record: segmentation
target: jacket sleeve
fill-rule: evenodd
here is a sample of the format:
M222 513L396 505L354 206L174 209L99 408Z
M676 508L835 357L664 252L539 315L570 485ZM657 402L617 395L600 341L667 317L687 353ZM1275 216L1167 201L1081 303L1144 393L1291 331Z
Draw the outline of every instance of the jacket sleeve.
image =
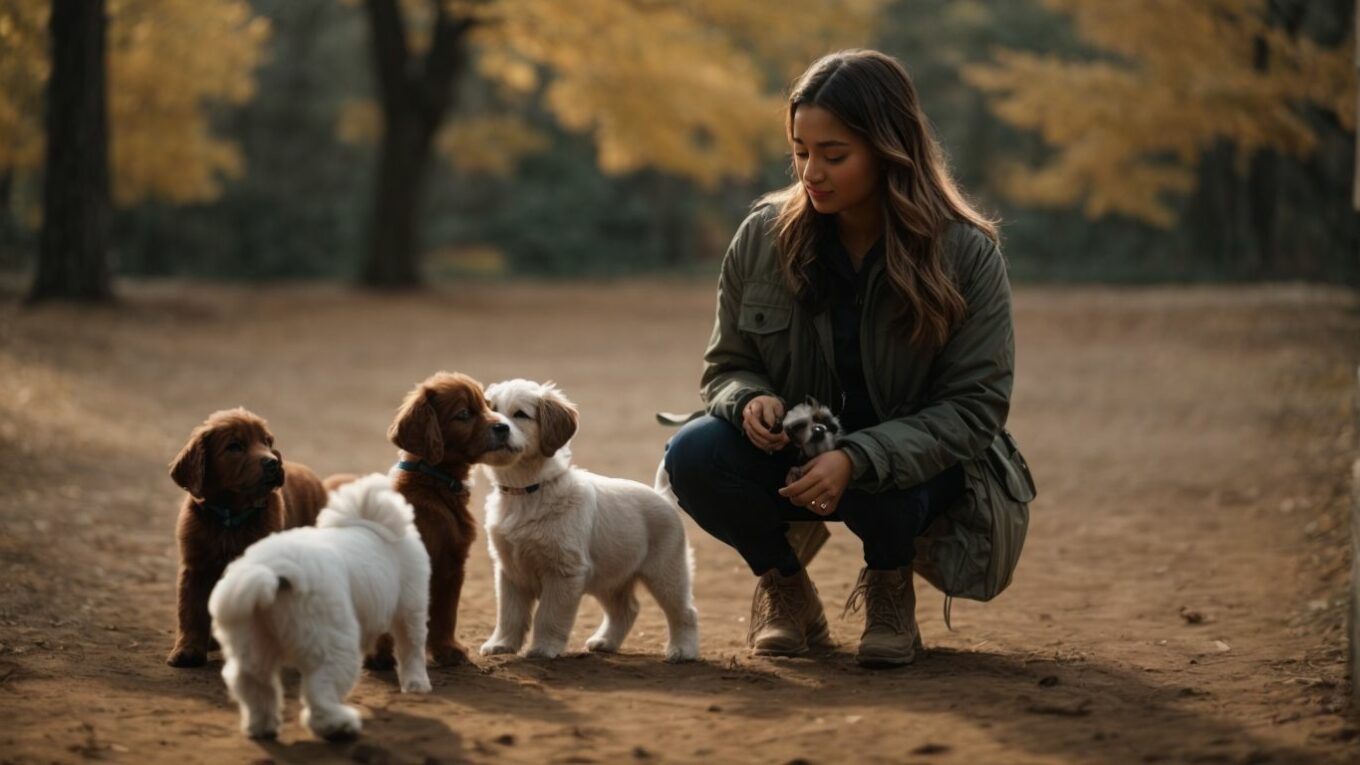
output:
M746 336L739 331L738 320L745 273L765 232L762 212L758 210L750 215L738 229L723 260L717 298L717 313L713 330L704 357L704 369L701 381L701 396L709 414L726 420L740 427L742 410L748 401L759 395L776 395L757 350Z
M934 358L924 405L915 412L847 435L840 443L852 461L852 488L873 492L918 485L957 463L975 458L987 448L1006 423L1014 373L1014 333L1010 290L1004 262L995 244L978 233L960 245L973 250L960 262L968 265L962 282L967 315Z

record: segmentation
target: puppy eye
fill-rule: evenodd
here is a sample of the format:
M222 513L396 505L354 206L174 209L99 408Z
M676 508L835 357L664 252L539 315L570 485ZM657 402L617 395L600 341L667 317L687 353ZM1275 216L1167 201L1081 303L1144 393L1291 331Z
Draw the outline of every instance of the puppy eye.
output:
M513 418L518 419L531 419L530 415L529 415L522 410L518 410L513 414Z
M226 447L227 452L238 453L246 451L243 443L239 441L231 441Z
M454 415L455 420L465 421L471 418L472 414L471 410L467 409L462 409Z

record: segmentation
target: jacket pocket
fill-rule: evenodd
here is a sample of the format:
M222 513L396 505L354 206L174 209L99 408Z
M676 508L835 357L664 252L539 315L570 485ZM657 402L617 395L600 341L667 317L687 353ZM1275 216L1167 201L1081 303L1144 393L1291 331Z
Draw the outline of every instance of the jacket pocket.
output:
M793 320L793 304L779 294L779 289L775 285L751 284L739 305L737 327L739 332L746 337L757 352L765 368L761 370L770 380L777 390L781 390L789 373L792 352L791 343L791 328Z
M750 300L743 300L739 314L738 327L741 332L754 335L764 335L788 330L791 322L792 314L792 307Z

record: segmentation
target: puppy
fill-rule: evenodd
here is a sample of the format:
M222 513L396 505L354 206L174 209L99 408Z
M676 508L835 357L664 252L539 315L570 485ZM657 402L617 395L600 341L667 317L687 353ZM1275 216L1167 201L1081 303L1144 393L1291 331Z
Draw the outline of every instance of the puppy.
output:
M774 433L787 432L790 442L789 448L794 449L798 464L790 469L786 477L786 485L802 477L802 465L814 457L835 448L835 439L841 430L839 421L829 408L819 403L815 398L808 396L804 402L793 407L773 429Z
M670 632L665 659L674 662L697 659L699 647L697 617L691 594L691 552L679 516L663 497L641 483L604 477L571 467L567 443L577 430L578 411L556 388L519 379L493 385L486 392L493 408L510 430L508 448L489 453L484 459L496 484L486 503L486 526L495 567L498 608L496 631L481 648L482 655L518 653L526 637L535 600L532 643L527 656L549 658L559 656L565 648L583 593L594 595L605 609L604 622L586 644L590 651L615 652L620 648L638 613L634 584L640 580L651 592L666 615Z
M453 665L466 661L466 649L456 641L456 621L468 552L475 535L475 523L468 509L469 496L468 479L471 466L492 451L505 448L511 428L500 422L488 408L481 384L464 374L439 372L416 386L404 400L388 430L388 439L402 450L392 473L394 488L414 507L415 523L432 563L429 602L429 651L439 665ZM366 663L370 669L389 669L393 664L391 640L384 638Z
M343 703L359 676L363 653L384 633L395 635L398 676L402 692L426 693L431 688L426 669L425 648L430 560L414 525L412 507L392 489L388 475L372 474L339 488L319 516L315 528L299 528L276 534L251 545L239 559L229 565L208 601L214 630L226 660L222 673L231 696L241 707L241 730L252 738L275 738L281 722L282 694L279 671L286 666L297 668L301 673L302 721L315 735L328 739L353 737L362 729L358 710Z
M326 492L315 472L296 462L285 465L264 419L240 408L215 412L192 432L190 439L170 466L171 479L188 493L180 511L177 524L180 564L178 579L178 636L166 662L175 668L205 665L211 638L208 598L225 567L251 544L269 534L287 528L311 525L326 500Z
M792 483L802 477L802 465L815 456L835 448L835 439L842 429L838 419L829 408L809 395L804 402L787 411L783 418L770 429L775 434L787 431L790 441L788 448L794 450L798 464L791 468L786 475L785 484ZM678 501L673 492L663 458L658 465L654 481L654 489L678 508ZM691 420L697 417L697 413L687 418ZM674 414L664 416L668 418L675 418Z

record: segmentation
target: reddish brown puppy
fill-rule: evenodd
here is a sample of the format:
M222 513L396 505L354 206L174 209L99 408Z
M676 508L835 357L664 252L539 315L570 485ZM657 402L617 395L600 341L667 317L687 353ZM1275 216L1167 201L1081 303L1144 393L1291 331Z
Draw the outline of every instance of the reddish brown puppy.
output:
M166 661L175 668L205 665L211 638L208 599L225 567L255 541L282 529L313 524L328 497L318 476L306 466L291 462L286 469L265 420L241 408L215 412L193 431L189 440L169 468L172 479L188 493L179 514L177 532L181 560L178 581L178 638Z
M433 564L430 583L428 650L436 663L450 665L466 661L466 650L456 639L457 614L469 548L475 537L476 525L468 509L469 495L467 480L471 467L488 453L505 448L510 428L498 422L485 401L482 385L466 374L439 372L418 385L406 397L388 431L389 440L402 450L394 481L394 487L415 509L415 523ZM392 668L391 642L385 636L366 664L371 668Z

